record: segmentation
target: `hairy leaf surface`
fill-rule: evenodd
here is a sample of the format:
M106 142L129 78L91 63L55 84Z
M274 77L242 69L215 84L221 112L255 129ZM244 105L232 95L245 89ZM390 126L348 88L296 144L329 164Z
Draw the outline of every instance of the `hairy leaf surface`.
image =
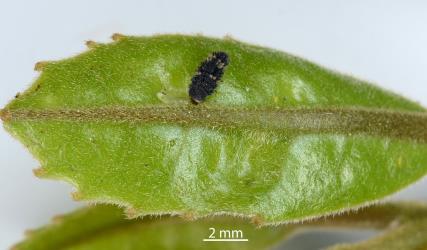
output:
M374 250L399 250L403 249L408 250L421 250L427 248L427 217L417 221L413 221L400 226L389 230L385 233L378 237L360 243L350 244L344 244L329 248L329 250L363 250L367 249Z
M247 220L227 216L208 218L195 221L186 221L181 218L165 216L159 217L145 217L141 219L127 220L123 215L123 210L114 206L98 205L81 209L67 215L55 217L51 224L38 229L29 231L25 240L14 246L13 250L46 250L51 249L60 250L95 250L99 249L108 250L125 249L129 250L158 249L265 249L275 246L292 230L284 227L257 228ZM233 238L240 239L248 239L248 242L204 242L203 239L208 239L214 232L208 228L215 228L213 238L220 239L220 230L230 230L231 236L232 230L241 230L233 233ZM222 237L231 238L227 233L223 233Z
M182 218L166 216L160 217L147 216L142 219L128 220L124 218L122 210L114 206L100 205L83 208L67 215L55 217L51 224L35 230L28 231L26 239L14 246L14 250L80 249L102 250L115 249L242 249L274 249L293 234L313 227L330 228L357 228L361 229L372 228L386 231L377 237L355 244L345 244L334 246L331 250L340 249L420 249L427 246L425 231L427 224L427 208L425 204L407 203L393 203L378 206L374 206L336 216L327 217L301 224L292 224L257 228L246 219L224 216L217 216L194 221L183 220ZM234 233L234 238L248 239L248 242L203 242L203 239L209 238L213 231L208 228L215 228L214 236L218 240L220 230L238 230L242 232L241 237Z
M261 223L273 223L300 220L364 205L387 196L421 178L427 172L427 116L424 108L413 102L364 82L326 69L302 59L271 49L250 45L229 39L213 39L200 36L161 35L149 37L133 37L115 36L117 41L110 44L92 44L92 49L78 56L60 61L40 63L35 67L43 72L29 89L15 99L0 112L5 128L27 146L42 165L36 172L38 176L69 181L79 190L74 194L77 199L118 204L128 207L130 215L182 213L196 217L224 213L253 217ZM188 97L188 86L200 63L213 51L225 51L229 57L229 63L215 92L202 103L195 106Z

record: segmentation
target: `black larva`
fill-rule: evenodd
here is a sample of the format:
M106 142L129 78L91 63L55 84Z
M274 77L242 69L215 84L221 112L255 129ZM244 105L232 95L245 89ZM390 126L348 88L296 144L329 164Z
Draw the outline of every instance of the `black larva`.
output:
M217 83L223 75L225 67L229 64L228 55L224 52L213 52L206 60L202 62L198 69L198 71L192 78L191 83L189 89L189 95L193 101L193 102L198 103L202 102L208 96L212 94L217 86Z

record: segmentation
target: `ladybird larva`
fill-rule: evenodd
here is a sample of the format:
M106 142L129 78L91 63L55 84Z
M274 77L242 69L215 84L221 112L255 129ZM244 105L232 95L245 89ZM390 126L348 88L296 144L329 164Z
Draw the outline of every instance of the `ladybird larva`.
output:
M194 103L199 103L205 100L206 97L212 94L217 86L218 81L220 80L224 72L225 67L227 66L229 62L228 55L224 52L219 51L217 52L213 52L206 60L202 62L198 69L197 73L192 77L191 83L189 89L189 95Z

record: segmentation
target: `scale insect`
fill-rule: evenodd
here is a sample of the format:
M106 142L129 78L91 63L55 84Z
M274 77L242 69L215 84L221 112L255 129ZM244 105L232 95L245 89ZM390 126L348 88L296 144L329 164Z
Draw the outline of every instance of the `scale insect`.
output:
M218 81L220 80L224 72L225 67L228 65L229 61L228 55L224 52L219 51L217 52L213 52L206 60L202 62L198 69L197 73L192 77L191 83L189 89L189 95L194 103L200 103L205 100L205 98L213 93L217 86Z

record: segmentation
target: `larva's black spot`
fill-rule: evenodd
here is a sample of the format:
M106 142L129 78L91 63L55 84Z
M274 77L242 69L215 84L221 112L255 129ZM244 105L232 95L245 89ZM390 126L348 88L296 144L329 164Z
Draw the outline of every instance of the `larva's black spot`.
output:
M218 81L220 80L224 72L225 67L227 66L229 62L228 55L224 52L213 52L206 60L202 62L198 69L197 73L192 77L191 83L189 89L189 94L191 98L195 103L199 103L203 101L208 96L212 94L217 86Z

